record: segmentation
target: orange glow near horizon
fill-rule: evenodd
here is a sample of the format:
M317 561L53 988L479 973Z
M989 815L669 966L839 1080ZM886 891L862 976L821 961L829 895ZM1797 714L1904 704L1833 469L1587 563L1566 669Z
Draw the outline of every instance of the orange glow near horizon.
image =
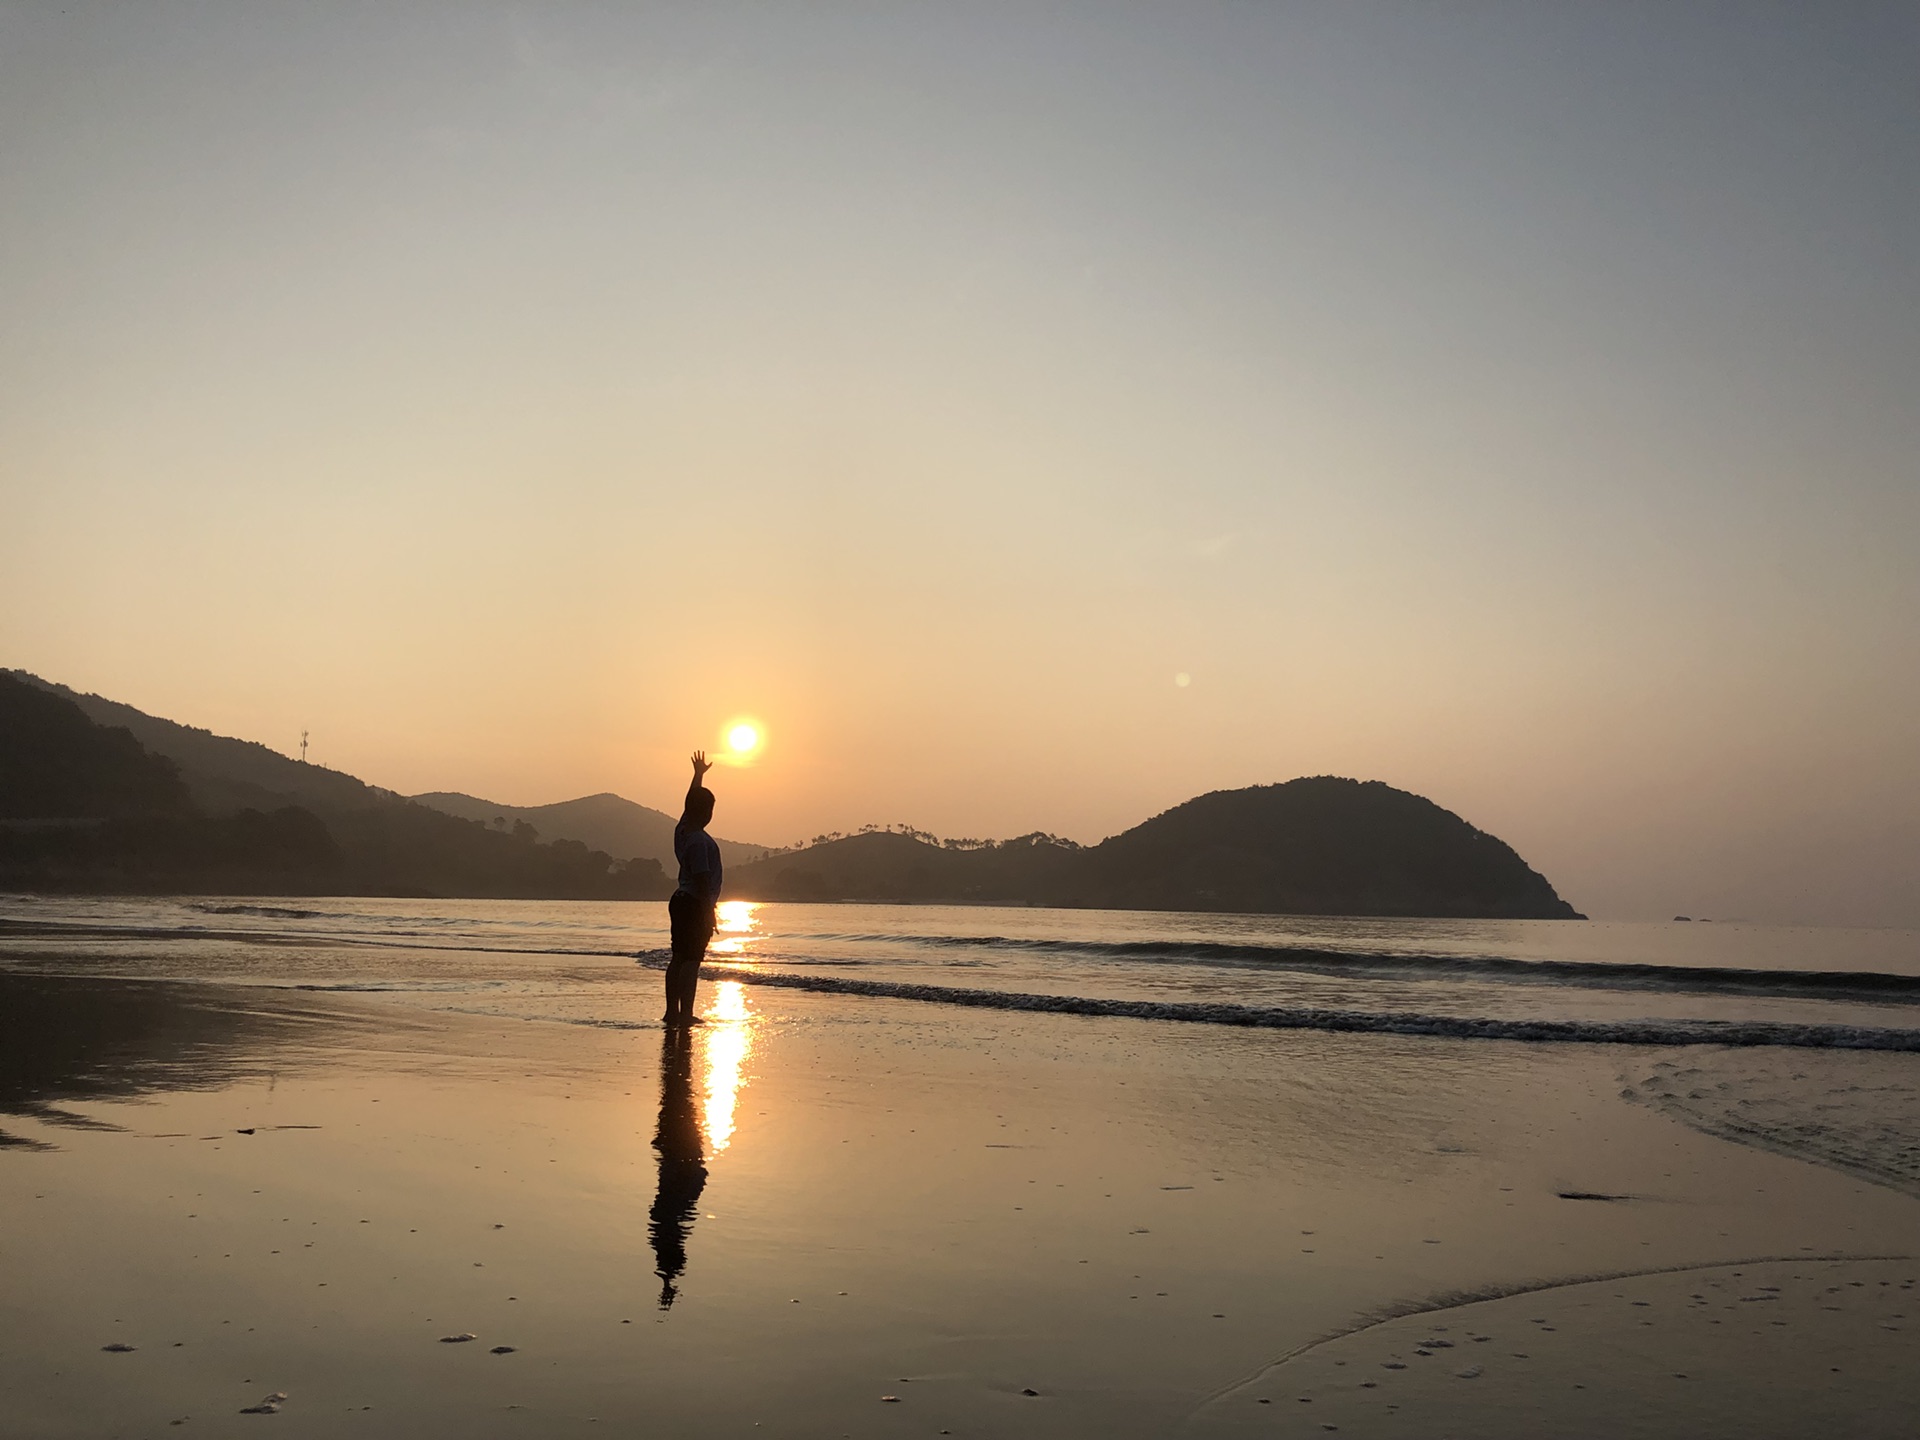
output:
M1101 6L1097 37L1039 6L941 6L911 20L878 7L522 5L453 45L399 6L38 6L4 9L8 206L0 225L0 374L0 665L310 764L262 792L286 796L328 770L481 817L592 801L531 819L539 840L616 846L608 794L677 817L700 749L736 884L748 853L888 823L951 838L1053 833L1093 846L1201 795L1333 774L1410 790L1506 843L1585 914L1665 924L1676 912L1800 924L1920 928L1920 665L1911 664L1920 594L1920 414L1905 383L1920 330L1914 146L1885 143L1913 62L1888 6L1707 24L1685 6L1529 6L1527 25L1463 25L1446 6Z

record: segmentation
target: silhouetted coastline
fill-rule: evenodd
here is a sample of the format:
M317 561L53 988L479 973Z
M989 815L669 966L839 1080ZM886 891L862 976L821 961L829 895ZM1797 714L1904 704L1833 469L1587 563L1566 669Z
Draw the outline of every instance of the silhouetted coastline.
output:
M501 829L451 816L334 771L278 755L265 747L174 724L95 697L77 697L23 674L0 672L0 889L71 893L291 895L367 895L549 899L656 899L671 889L658 863L644 858L619 860L571 839L542 842L530 825ZM102 715L140 728L102 723Z
M1041 833L1002 842L940 842L916 832L878 831L830 839L740 868L729 881L732 895L765 900L1023 904L1094 908L1370 916L1523 919L1584 919L1506 843L1422 797L1377 782L1323 776L1200 796L1090 848Z
M419 802L254 744L213 735L14 672L0 675L0 888L61 892L597 899L663 899L672 888L657 858L614 855L574 839L546 839L519 813L482 819L469 797L436 795ZM1090 848L1041 832L1004 841L940 841L917 831L872 830L767 855L730 869L729 895L758 900L1024 904L1080 908L1521 919L1584 919L1507 844L1425 798L1373 781L1321 776L1200 796ZM543 808L602 834L646 838L650 811L613 795Z

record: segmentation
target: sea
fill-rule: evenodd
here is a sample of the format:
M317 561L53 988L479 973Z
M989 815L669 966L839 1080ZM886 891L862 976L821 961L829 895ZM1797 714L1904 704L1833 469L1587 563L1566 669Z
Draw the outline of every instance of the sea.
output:
M1352 918L975 906L767 903L723 902L705 973L714 980L844 995L850 1005L881 1001L1126 1017L1149 1023L1437 1035L1503 1041L1920 1050L1920 930L1804 927L1728 922L1651 923ZM66 897L0 896L0 970L213 982L321 992L363 992L430 1009L632 1028L653 1027L667 940L665 903L350 898Z

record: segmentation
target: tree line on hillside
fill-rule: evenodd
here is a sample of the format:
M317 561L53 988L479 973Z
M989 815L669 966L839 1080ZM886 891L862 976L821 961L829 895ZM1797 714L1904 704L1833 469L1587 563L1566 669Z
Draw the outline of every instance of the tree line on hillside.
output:
M773 854L728 876L729 894L766 900L984 903L1219 912L1499 918L1580 918L1549 883L1506 844L1425 798L1378 783L1322 775L1198 797L1095 846L1085 847L1041 832L989 844L946 842L910 827L872 827L853 835L824 836L800 850Z
M1002 840L967 837L941 837L906 824L865 824L853 832L829 831L793 845L767 848L761 858L792 855L834 842L872 834L899 835L921 844L948 850L975 851L1005 848L1019 849L1038 844L1045 844L1068 849L1082 849L1078 842L1046 832L1038 831Z
M642 899L663 897L671 888L656 860L617 861L574 840L540 844L529 826L505 833L415 804L333 772L293 776L304 783L299 803L252 780L190 769L146 747L126 728L97 724L73 700L11 674L0 673L0 889L119 893L364 894L517 898ZM191 731L203 747L245 745ZM269 783L283 775L251 761Z

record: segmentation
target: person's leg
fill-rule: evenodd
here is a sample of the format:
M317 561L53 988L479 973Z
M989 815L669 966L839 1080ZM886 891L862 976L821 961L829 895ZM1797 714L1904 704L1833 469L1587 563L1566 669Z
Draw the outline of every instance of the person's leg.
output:
M673 1025L681 1020L680 993L685 988L684 979L686 971L691 968L697 976L699 950L692 949L700 940L696 929L697 917L688 897L677 891L669 900L670 942L670 958L664 980L665 1003L664 1024Z
M681 1023L688 1026L703 1025L705 1021L695 1013L695 1003L699 972L699 964L688 966L681 1003Z
M698 961L675 957L669 964L665 982L666 1011L662 1022L671 1026L692 1023L692 982L697 983Z
M669 1010L677 1016L678 1023L688 1025L701 1023L694 1014L699 971L711 933L711 925L703 922L706 917L696 915L688 926L685 949L677 953L668 978Z

